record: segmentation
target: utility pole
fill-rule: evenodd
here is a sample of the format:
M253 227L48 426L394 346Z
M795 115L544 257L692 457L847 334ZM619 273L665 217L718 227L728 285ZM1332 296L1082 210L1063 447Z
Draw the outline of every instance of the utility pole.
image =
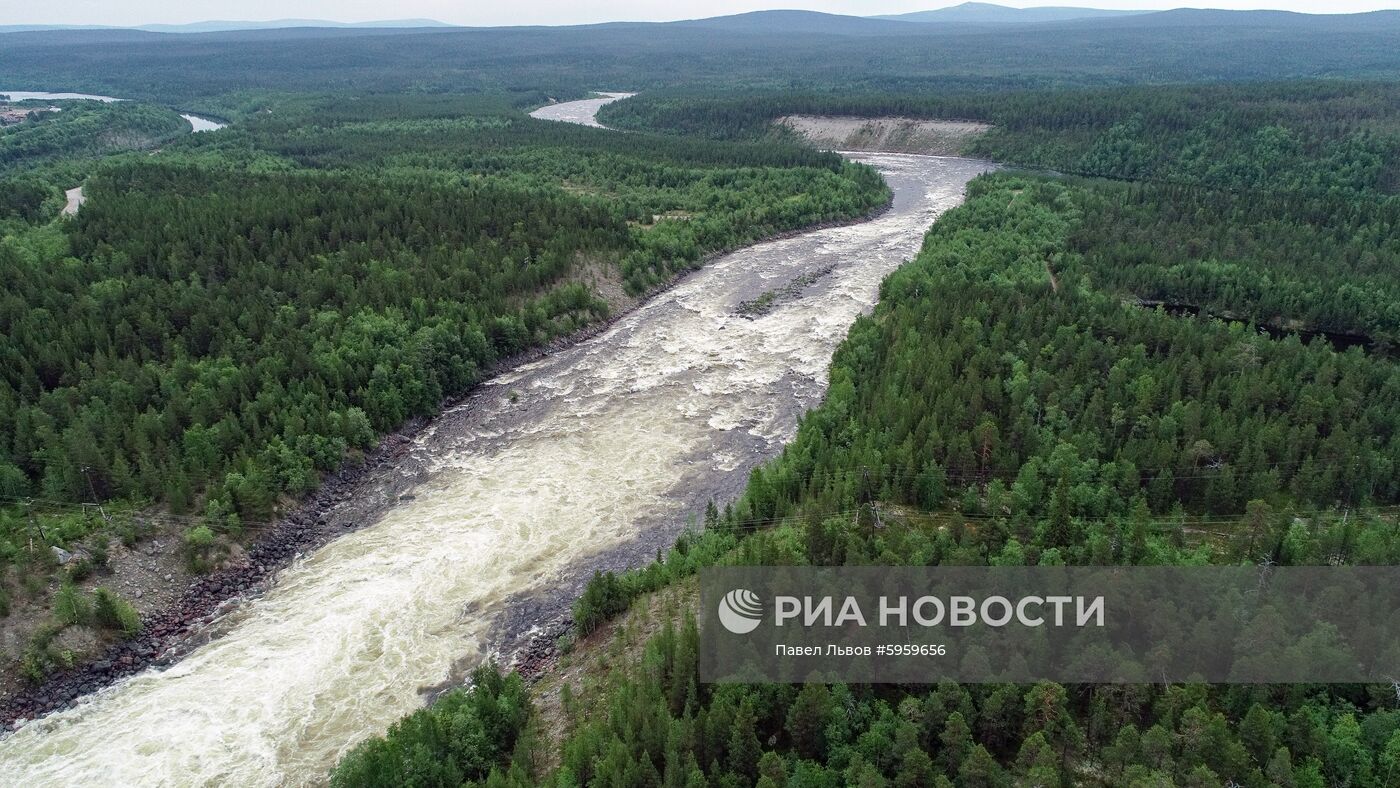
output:
M863 487L868 504L870 500L870 476L868 467L863 466ZM872 516L869 536L873 541L874 531L874 526L875 522Z
M862 466L864 495L865 503L871 509L871 516L869 532L869 537L873 539L875 529L884 527L878 503L873 494L873 489L868 466ZM860 503L857 507L857 518L859 517Z
M91 500L95 505L98 501L98 496L95 490L95 487L90 474L91 466L86 464L81 466L81 470L87 482L91 496Z
M29 542L29 549L32 554L34 547L34 542L33 538L35 531L39 534L43 542L47 543L47 537L41 525L35 516L32 508L33 502L31 498L26 498L24 502L26 509L28 521L30 525Z

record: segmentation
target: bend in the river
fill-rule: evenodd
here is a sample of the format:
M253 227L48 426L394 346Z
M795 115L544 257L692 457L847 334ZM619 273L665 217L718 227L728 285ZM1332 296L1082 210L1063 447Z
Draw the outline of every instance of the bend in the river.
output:
M109 103L126 100L119 98L89 94L58 92L30 91L13 91L0 89L0 96L6 96L11 101L38 100L49 100L53 101L68 100L88 100ZM202 132L213 131L224 128L226 124L198 116L180 112L180 116L190 124L192 132Z
M11 101L38 100L89 100L109 103L125 100L118 98L88 94L33 91L14 91L0 90L0 96L5 96ZM65 191L66 204L60 211L61 216L75 215L86 200L82 184ZM189 124L191 133L216 131L225 127L225 124L191 114L181 113L181 117Z
M563 102L547 105L532 112L531 116L539 119L565 122L599 128L604 127L596 119L597 112L605 105L636 94L625 92L598 92L596 97L575 101Z

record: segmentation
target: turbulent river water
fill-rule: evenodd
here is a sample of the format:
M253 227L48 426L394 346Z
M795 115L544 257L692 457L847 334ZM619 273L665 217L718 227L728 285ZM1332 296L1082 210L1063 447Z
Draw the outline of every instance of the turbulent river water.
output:
M851 154L881 171L894 191L893 207L873 220L759 244L721 257L592 338L495 378L419 433L402 460L343 506L364 525L287 567L266 592L237 606L217 622L207 641L170 667L150 669L92 695L76 706L28 724L0 741L0 770L6 783L28 785L265 785L318 783L342 752L422 704L424 692L498 647L503 621L536 622L535 609L560 611L593 566L640 562L669 540L708 497L732 495L754 465L774 455L793 436L800 413L820 401L832 352L855 318L874 304L880 279L918 250L923 232L939 214L960 202L966 182L990 166L977 161L904 155ZM773 290L789 292L753 320L738 313L738 304ZM600 101L549 107L542 116L590 120Z

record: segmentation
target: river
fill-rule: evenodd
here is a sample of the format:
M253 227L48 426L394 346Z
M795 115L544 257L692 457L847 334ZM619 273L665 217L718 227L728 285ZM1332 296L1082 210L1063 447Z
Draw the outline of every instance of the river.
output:
M541 107L530 114L538 119L567 122L597 128L603 128L596 118L596 114L603 105L636 95L628 92L599 92L595 98L553 104Z
M501 633L561 614L592 567L641 563L670 541L710 495L723 499L741 488L749 470L793 438L799 414L822 398L830 356L857 315L873 307L881 279L918 250L924 231L940 213L960 203L966 182L989 167L985 162L904 155L856 154L883 173L895 193L891 210L872 220L759 244L721 257L591 338L490 381L419 433L394 471L369 480L338 515L364 524L285 569L269 590L226 613L204 644L170 667L148 669L0 739L5 783L29 785L266 785L319 783L341 753L423 704L424 692L511 639ZM804 278L815 280L753 319L738 314L739 303ZM590 121L601 99L577 106L555 105L538 113L552 118L581 113Z
M0 89L0 96L7 96L10 101L41 100L57 101L66 100L89 100L109 103L125 100L119 98L88 94L58 92L12 91ZM213 131L223 128L227 125L205 118L189 114L180 114L191 126L191 132L200 132Z
M41 100L57 101L64 100L89 100L109 103L125 100L118 98L88 94L57 92L14 91L0 90L0 96L7 97L10 101ZM74 216L85 201L83 186L79 185L65 191L66 204L60 211L61 216ZM191 126L191 133L215 131L224 128L226 124L190 114L181 114L182 118Z

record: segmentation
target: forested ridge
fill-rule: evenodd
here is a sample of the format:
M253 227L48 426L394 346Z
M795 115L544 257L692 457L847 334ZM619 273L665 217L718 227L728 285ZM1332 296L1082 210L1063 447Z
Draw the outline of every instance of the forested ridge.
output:
M1001 173L974 181L967 201L934 224L918 257L886 279L874 315L859 320L833 359L830 389L779 459L755 471L740 499L706 511L703 530L685 535L663 560L624 575L598 574L574 607L575 633L581 637L637 600L711 565L1393 564L1400 559L1396 477L1400 456L1400 366L1382 346L1341 348L1320 337L1263 333L1247 323L1141 307L1140 299L1186 297L1257 320L1283 319L1365 328L1378 337L1394 337L1393 297L1395 276L1388 188L1381 180L1356 181L1370 154L1353 146L1339 167L1317 165L1311 187L1275 197L1251 187L1247 170L1219 182L1123 181ZM564 701L566 735L559 746L541 736L559 721L521 715L518 741L501 747L451 733L465 722L435 706L351 753L332 776L336 785L393 784L768 786L900 785L1389 786L1400 773L1400 707L1391 685L1124 686L1006 685L706 685L698 682L695 620L681 614L578 699ZM1150 151L1158 137L1138 123L1126 138ZM1164 143L1161 159L1179 163L1182 151ZM473 699L495 691L488 685L464 691Z
M190 124L172 110L152 104L133 102L64 101L58 111L50 111L48 102L30 102L13 105L18 109L30 109L31 119L0 128L0 177L60 158L89 157L129 149L150 147L188 132Z
M477 92L568 99L601 87L649 90L668 87L873 90L911 93L956 90L998 91L1096 85L1337 77L1387 79L1400 73L1400 60L1393 43L1400 21L1396 13L1291 15L1182 9L1137 20L1077 20L1065 23L994 28L953 24L916 24L787 12L660 24L617 24L530 28L379 30L293 29L174 35L121 31L47 31L6 34L0 53L0 73L25 84L66 86L109 95L172 102L208 112L225 95L247 89L299 92Z
M253 101L243 122L216 134L188 135L156 152L111 157L94 168L86 184L87 202L74 218L16 223L0 244L0 359L0 563L8 579L0 593L39 593L27 576L51 571L49 544L72 549L105 520L79 503L104 502L185 523L192 566L207 566L220 535L235 539L247 524L262 522L410 417L434 413L444 398L464 392L499 361L606 317L611 307L579 275L586 267L638 295L718 251L812 223L855 217L884 203L889 193L875 172L785 143L720 143L612 133L533 120L496 98L363 96L354 99L302 97ZM38 674L61 661L39 652L32 661Z

